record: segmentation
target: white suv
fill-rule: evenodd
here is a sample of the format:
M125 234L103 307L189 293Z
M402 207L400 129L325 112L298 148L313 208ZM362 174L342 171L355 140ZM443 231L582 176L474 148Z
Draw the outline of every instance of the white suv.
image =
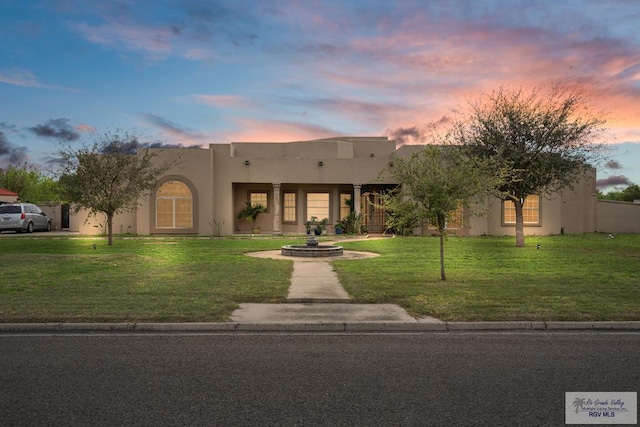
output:
M5 231L27 232L30 233L36 230L40 230L51 231L51 221L43 211L36 205L28 203L13 203L11 204L4 204L0 205L0 232Z

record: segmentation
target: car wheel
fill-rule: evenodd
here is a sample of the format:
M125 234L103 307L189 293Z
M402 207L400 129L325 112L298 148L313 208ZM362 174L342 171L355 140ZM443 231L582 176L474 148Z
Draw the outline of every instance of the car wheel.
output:
M31 222L30 221L27 225L26 231L29 233L32 233L34 229L33 223Z
M52 222L47 222L47 226L46 230L47 232L51 231L52 226L51 223Z

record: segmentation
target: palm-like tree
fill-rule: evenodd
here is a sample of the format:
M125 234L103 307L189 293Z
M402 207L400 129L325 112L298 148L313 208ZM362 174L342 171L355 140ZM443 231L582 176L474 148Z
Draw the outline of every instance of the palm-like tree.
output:
M576 413L578 413L578 410L582 408L585 405L586 401L584 398L576 398L573 403L573 407L574 405L576 409Z

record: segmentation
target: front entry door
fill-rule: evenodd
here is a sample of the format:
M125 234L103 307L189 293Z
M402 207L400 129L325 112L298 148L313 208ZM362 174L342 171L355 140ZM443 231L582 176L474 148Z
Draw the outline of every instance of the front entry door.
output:
M385 213L381 196L379 194L367 192L361 195L361 211L363 219L363 224L367 229L369 233L380 234L385 231Z

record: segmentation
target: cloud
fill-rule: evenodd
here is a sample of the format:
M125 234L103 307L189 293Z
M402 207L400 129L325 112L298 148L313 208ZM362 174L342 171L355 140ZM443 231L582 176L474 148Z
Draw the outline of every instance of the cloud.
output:
M160 141L152 142L141 142L138 137L134 136L126 141L117 141L120 142L125 142L121 145L116 146L115 143L108 144L102 149L102 153L114 153L134 155L141 149L156 148L156 149L169 148L184 148L182 145L159 142ZM197 149L201 147L193 147Z
M21 69L8 70L0 71L0 83L5 83L11 85L25 87L39 88L55 90L60 90L72 92L77 92L77 89L56 85L45 84L39 81L37 77L30 71Z
M605 164L605 168L608 169L615 170L619 169L623 169L622 164L621 166L620 162L614 160L610 160Z
M612 176L602 179L596 181L596 185L598 189L602 189L610 187L618 186L623 185L629 185L633 184L626 176L622 175L615 175L617 176Z
M417 126L412 126L410 127L400 127L393 129L388 129L385 133L389 138L391 140L395 141L397 146L408 144L422 143L426 141L427 136L427 132Z
M0 165L4 165L17 164L25 162L28 158L28 151L26 147L18 147L11 143L6 136L3 131L0 131Z
M440 129L447 126L451 123L451 119L445 115L438 120L427 124L423 126L414 125L412 126L402 126L386 130L384 134L386 135L392 140L396 141L396 145L399 146L407 144L428 144L435 138Z
M10 153L11 149L10 144L4 133L5 132L0 131L0 156L4 156Z
M343 135L344 133L331 128L305 123L275 120L249 119L235 119L236 127L241 130L229 132L224 136L227 141L242 142L283 142L300 141L332 137L339 135Z
M191 98L203 104L214 107L235 108L243 107L247 107L251 105L247 99L241 96L229 95L216 95L196 94L191 96Z
M11 85L27 87L41 87L42 85L37 79L33 73L29 71L25 70L19 70L15 69L13 70L0 72L0 82L9 84Z
M156 115L145 113L141 115L147 124L148 123L158 128L171 139L178 142L176 143L181 147L194 145L194 141L200 141L209 139L206 136L200 133L196 133L187 128L178 126L178 125L166 119ZM160 148L158 147L149 147L152 148Z
M77 132L84 133L88 133L95 134L97 129L93 126L83 123L80 124L75 126L74 128Z
M29 159L27 147L13 147L9 156L9 164L20 164L25 162Z
M51 119L44 124L37 125L28 129L33 132L33 133L41 137L57 139L63 141L71 142L79 139L80 135L73 127L69 125L69 119L61 118L57 119Z
M159 60L164 58L172 52L171 42L177 35L171 27L150 28L137 24L128 25L119 23L111 23L94 27L83 23L75 26L76 30L91 43L122 48L133 51L141 51L146 53L147 59Z

